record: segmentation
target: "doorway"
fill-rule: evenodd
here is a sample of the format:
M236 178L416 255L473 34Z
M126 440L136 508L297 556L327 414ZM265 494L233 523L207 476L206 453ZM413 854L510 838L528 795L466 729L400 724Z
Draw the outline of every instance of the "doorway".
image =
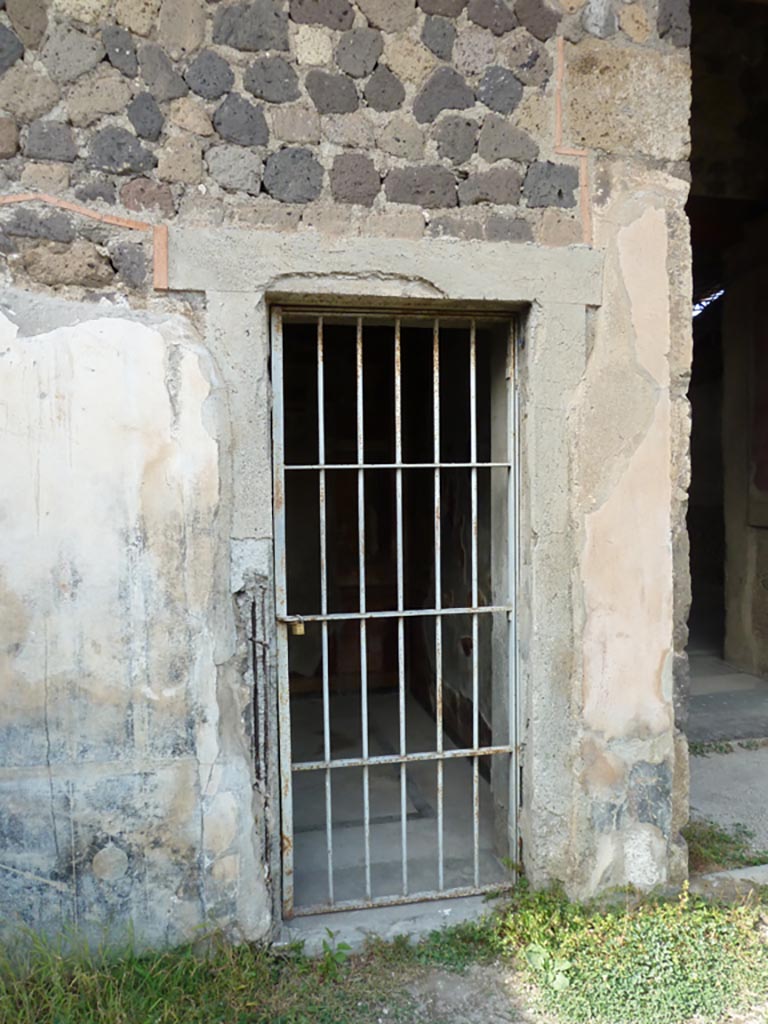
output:
M485 317L273 308L272 355L283 917L485 892L505 881L517 856L517 809L520 802L515 641L517 439L514 376L515 321Z

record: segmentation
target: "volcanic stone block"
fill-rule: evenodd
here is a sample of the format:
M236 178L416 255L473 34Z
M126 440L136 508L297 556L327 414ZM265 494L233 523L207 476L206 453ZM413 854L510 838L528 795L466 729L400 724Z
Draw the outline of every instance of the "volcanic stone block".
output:
M152 209L157 209L166 216L173 216L175 210L172 193L168 185L155 182L145 178L135 178L123 185L120 190L120 198L122 203L128 210L137 211Z
M293 67L281 57L277 56L259 58L247 68L244 77L244 85L247 90L259 98L275 103L287 102L298 98L300 94L297 74Z
M423 157L425 142L423 129L405 115L396 115L379 135L378 140L380 148L393 155L412 161L418 161Z
M122 27L115 25L106 25L102 31L102 41L106 50L108 59L112 65L129 78L135 77L138 72L138 63L135 46L132 35Z
M109 204L114 204L116 200L116 192L115 185L107 179L98 178L92 181L88 181L75 190L75 194L76 198L84 202L99 201L103 201Z
M352 112L358 108L359 100L354 81L346 75L329 73L324 71L313 69L306 76L306 88L318 112L322 114Z
M21 122L28 122L37 118L50 111L60 97L60 90L49 78L20 62L0 76L0 107L12 114Z
M245 192L255 196L260 192L263 164L261 158L250 150L240 146L226 144L210 147L205 156L206 165L211 176L221 187L232 190Z
M267 145L269 134L267 124L262 109L253 105L239 95L231 93L221 104L214 113L213 124L219 135L227 141L246 146L256 146Z
M503 159L509 159L525 163L535 160L539 151L538 146L528 134L511 123L506 119L495 115L489 115L484 122L479 134L478 153L487 163L493 163Z
M106 52L100 40L91 37L65 23L57 23L50 32L40 57L53 81L62 82L72 81L94 67L102 60Z
M145 285L147 277L147 262L144 247L139 243L134 243L120 240L109 246L109 255L118 277L126 286L133 288L141 288Z
M437 142L439 155L457 164L467 161L474 152L478 134L478 124L473 121L459 115L452 115L443 119L437 126L434 132L434 136Z
M519 203L521 193L522 177L518 170L513 167L496 167L486 171L472 174L459 185L459 203L464 206L485 202L501 205L513 205Z
M685 47L690 46L691 34L691 25L689 0L659 0L657 27L660 37L668 40L676 46Z
M205 0L163 0L157 29L159 42L176 60L197 50L204 42L207 14Z
M36 50L45 35L48 21L47 0L8 0L5 6L13 28L25 46Z
M282 142L316 143L320 142L320 117L314 108L301 105L294 105L289 107L277 107L271 113L271 120L274 135Z
M364 94L367 104L375 110L384 111L392 111L398 109L402 104L405 98L405 90L403 85L390 69L381 64L370 77L364 88Z
M523 96L523 85L509 69L496 65L487 69L477 89L477 98L490 109L502 114L509 114L517 107Z
M160 0L116 0L115 7L115 18L118 23L136 34L143 36L148 36L157 23L160 10Z
M461 75L451 68L439 68L432 75L416 97L413 107L414 118L421 123L430 122L444 109L465 109L474 105L475 97L473 92Z
M15 208L9 220L3 227L7 235L49 240L64 243L69 243L75 239L75 229L69 217L61 211L55 211L41 213L33 209Z
M542 86L546 84L551 75L553 67L552 59L542 44L537 40L524 28L518 28L501 42L499 48L499 58L501 63L513 72L518 79L525 85Z
M439 15L449 17L456 17L463 11L467 4L467 0L418 0L419 8L429 15Z
M253 0L253 2L236 4L229 6L220 5L214 14L213 39L214 43L230 46L241 51L252 52L263 50L288 50L288 16L279 0Z
M156 160L153 153L140 144L137 138L125 129L117 127L109 127L96 133L91 141L88 162L89 168L120 174L148 171L155 166Z
M138 57L142 76L153 96L160 102L180 97L187 94L189 89L186 83L180 74L176 72L171 61L159 45L152 43L146 43L139 48Z
M348 31L342 36L336 49L335 60L341 70L354 77L364 77L372 72L383 50L383 40L380 32L370 28L361 28Z
M371 206L381 187L381 179L371 159L360 153L344 153L335 158L330 174L331 191L334 199L340 202Z
M21 41L15 33L3 25L0 25L0 74L4 73L24 54L24 47Z
M201 144L199 140L193 136L185 134L170 139L160 152L157 167L157 174L159 178L169 182L192 184L198 184L203 178L203 168Z
M370 24L391 33L403 31L415 20L415 0L357 0L357 4L368 20Z
M323 182L323 168L314 156L311 150L303 148L285 148L268 156L265 167L263 182L265 190L277 200L288 203L304 203L312 201L320 195Z
M160 136L164 122L164 117L151 93L141 93L134 98L127 107L127 115L139 137L155 142Z
M535 37L541 41L545 41L554 35L562 18L562 14L549 5L545 0L516 0L515 7L515 13L520 23Z
M8 159L14 156L18 150L19 134L17 126L13 118L12 117L0 117L0 159Z
M578 170L573 166L545 161L533 163L528 170L523 187L523 194L529 207L556 207L569 208L576 205L575 191L578 185Z
M522 218L506 217L500 214L494 213L487 217L485 224L485 236L488 241L528 242L533 240L533 234L530 224Z
M449 21L443 17L430 15L425 20L421 36L423 42L436 56L443 60L450 61L457 33L455 26Z
M427 165L419 167L397 168L390 170L386 178L385 185L386 198L391 202L416 205L427 208L455 207L457 203L456 182L451 171L439 165Z
M35 159L73 162L77 155L77 148L72 130L67 123L52 121L35 121L29 126L27 139L24 149L25 156Z
M500 36L514 29L518 24L516 16L504 0L470 0L467 14L470 20L484 28L491 30L495 35Z
M320 24L332 29L345 30L352 26L354 18L354 11L348 0L290 0L290 16L293 21L299 24Z
M27 274L35 280L52 287L71 285L96 288L108 286L114 279L114 270L110 262L97 248L94 244L83 239L78 239L65 248L55 243L42 243L27 251L23 257L23 265Z
M218 98L231 89L234 83L234 73L228 64L221 56L210 50L203 50L191 63L185 73L185 79L192 91L206 99L210 100Z

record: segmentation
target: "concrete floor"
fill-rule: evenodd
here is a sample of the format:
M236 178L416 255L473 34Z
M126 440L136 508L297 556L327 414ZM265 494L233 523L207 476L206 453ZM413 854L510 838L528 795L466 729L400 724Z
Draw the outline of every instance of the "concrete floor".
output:
M325 772L314 771L293 774L295 901L297 907L324 904L329 900L325 819ZM335 902L365 899L363 807L363 773L361 767L332 770L333 872ZM402 892L399 764L369 768L371 875L373 897L396 896ZM412 762L407 768L406 803L409 893L434 891L438 888L437 775L435 762ZM467 760L459 759L444 762L444 889L473 885L472 766ZM323 742L322 700L313 696L294 699L292 708L293 762L322 758ZM369 755L395 754L399 746L397 693L374 693L369 696ZM360 701L352 695L337 695L331 701L332 758L360 756ZM491 786L480 776L480 885L501 883L509 877L495 851ZM413 699L407 700L407 748L408 752L435 750L435 722ZM446 750L454 745L445 737Z
M689 651L691 678L691 694L687 732L688 741L702 743L768 737L768 680L739 671L709 651Z
M768 850L768 789L765 784L768 777L768 746L753 750L736 747L729 753L717 753L691 757L691 817L698 819L705 819L727 828L743 824L754 833L753 845L757 849Z

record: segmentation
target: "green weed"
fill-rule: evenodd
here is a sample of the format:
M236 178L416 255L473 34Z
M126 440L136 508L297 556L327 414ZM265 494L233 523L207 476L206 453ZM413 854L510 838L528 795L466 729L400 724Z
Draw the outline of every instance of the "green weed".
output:
M768 851L756 850L753 845L754 834L744 825L736 825L729 829L721 827L709 821L691 821L683 828L682 833L688 845L689 855L689 869L696 873L758 865L768 863Z

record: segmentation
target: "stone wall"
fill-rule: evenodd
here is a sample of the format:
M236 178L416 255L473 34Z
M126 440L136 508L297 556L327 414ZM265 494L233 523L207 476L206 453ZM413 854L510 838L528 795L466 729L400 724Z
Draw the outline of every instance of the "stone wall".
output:
M519 638L524 689L524 856L534 884L561 878L575 895L622 883L655 886L685 874L686 750L674 727L673 689L684 688L688 584L685 528L690 348L690 251L684 208L688 188L689 30L684 0L218 0L0 0L0 198L48 196L0 206L0 253L6 293L1 361L11 401L0 417L13 486L3 493L4 546L0 557L2 701L9 727L1 823L8 909L37 926L133 927L140 939L157 944L191 937L203 922L256 939L277 930L278 796L274 788L274 720L256 700L273 668L272 521L268 305L274 296L500 303L525 310L527 338L519 369L522 410L522 554ZM150 267L166 263L150 232L131 229L125 218L170 227L169 291L152 290Z

